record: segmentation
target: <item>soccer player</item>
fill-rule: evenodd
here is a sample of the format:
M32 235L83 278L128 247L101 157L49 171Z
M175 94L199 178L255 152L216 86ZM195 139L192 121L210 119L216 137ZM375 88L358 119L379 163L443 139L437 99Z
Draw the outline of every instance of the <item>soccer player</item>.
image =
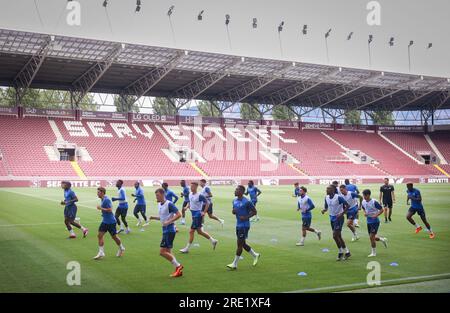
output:
M326 188L325 208L321 211L323 215L326 211L329 211L330 221L334 239L338 248L338 254L337 261L346 260L351 256L351 254L344 241L341 234L344 221L344 215L348 209L348 205L344 198L336 193L337 192L336 188L332 184Z
M331 183L331 187L332 185L334 189L334 193L339 194L337 195L341 195L341 192L339 190L339 182L336 180L335 180Z
M352 184L351 184L349 179L345 179L345 183L346 187L349 192L355 192L358 196L360 193L356 185ZM360 228L359 227L359 209L361 208L362 198L363 197L359 196L359 207L355 218L354 219L354 227Z
M260 254L255 252L246 242L250 228L250 218L258 213L254 205L248 199L244 197L245 187L241 185L238 185L235 191L235 197L236 197L233 201L233 207L232 212L236 217L237 222L236 223L237 247L236 254L233 262L227 265L228 268L232 270L236 270L238 262L240 259L243 249L249 253L253 258L253 266L257 265L260 255Z
M293 197L299 197L300 195L300 190L299 183L297 182L295 183L294 184L294 192Z
M371 199L371 191L367 189L363 191L363 196L364 200L362 202L362 206L364 213L367 218L367 226L371 244L371 253L368 257L376 257L376 241L381 241L387 249L387 238L382 237L378 237L377 234L380 223L378 216L380 216L384 211L379 202L378 203L375 199Z
M181 180L180 182L180 186L182 187L181 197L185 199L184 200L182 207L182 217L180 223L180 224L184 225L186 224L185 217L185 213L187 209L187 205L189 202L189 197L190 191L188 186L187 185L185 180Z
M426 227L429 234L429 239L434 239L436 234L432 231L431 227L426 218L425 212L423 207L421 194L419 190L413 187L413 183L409 182L406 186L407 186L407 205L411 204L406 217L409 222L416 227L415 234L419 233L423 228L413 220L412 216L416 213L420 216Z
M249 180L247 189L245 193L246 197L248 195L250 195L250 200L256 209L257 199L262 192L255 186L253 180ZM255 222L259 221L259 217L257 213L254 217L255 218L251 221Z
M94 258L94 260L99 260L105 257L104 246L104 236L106 232L110 233L111 237L115 242L118 245L119 249L116 255L117 257L121 257L124 253L125 249L117 233L116 226L116 218L113 213L112 204L111 200L106 196L106 189L100 186L97 190L97 195L101 200L101 205L97 205L97 209L102 212L102 222L99 227L98 234L98 239L99 249L98 253Z
M340 188L340 196L342 196L346 201L349 207L349 208L346 215L347 215L347 225L348 227L351 231L353 235L352 238L352 242L359 240L359 237L354 226L353 221L355 220L358 213L358 209L359 207L358 203L359 195L355 192L351 192L347 190L347 186L345 185L341 185Z
M164 182L162 185L162 189L163 188L165 192L165 196L166 200L170 201L171 202L174 204L178 201L179 197L171 190L168 187L168 183ZM174 199L176 200L173 200Z
M88 229L84 227L77 222L75 220L77 212L77 207L75 203L79 201L75 193L71 188L71 183L68 181L61 182L61 186L64 191L64 199L61 203L61 205L64 205L64 222L69 233L69 238L72 239L76 238L76 235L72 227L73 225L77 228L82 230L84 239L88 233Z
M213 205L212 198L213 196L210 187L205 184L207 183L205 179L201 179L200 182L200 186L202 187L202 191L201 193L206 200L207 201L202 205L205 206L201 209L203 210L205 209L206 203L207 202L208 202L208 206L207 213L209 217L210 218L219 222L222 226L222 228L224 224L224 220L219 218L213 214Z
M189 203L186 207L190 209L192 216L192 221L191 228L189 234L189 240L185 248L181 249L180 252L184 253L188 253L194 239L195 230L197 233L210 241L214 251L219 241L209 235L207 232L203 231L202 220L208 209L209 204L207 200L203 195L198 192L198 182L191 182L191 192L189 196Z
M116 187L118 188L118 197L113 197L112 200L114 202L119 200L119 204L116 210L115 215L116 221L119 226L120 226L120 230L117 232L119 233L123 231L127 234L131 231L126 220L127 213L128 209L128 203L127 201L125 188L123 186L123 181L119 179L116 183ZM120 219L122 220L123 224L121 223ZM126 229L126 231L124 228L125 225Z
M380 192L379 201L383 204L385 217L385 223L392 222L391 218L393 206L393 203L395 203L395 197L394 186L390 184L389 183L389 179L385 177L384 182L384 186L383 184L380 188Z
M314 204L307 194L307 188L303 186L300 189L300 195L298 198L298 207L297 211L301 211L302 219L302 235L300 241L295 245L300 246L304 246L304 242L307 232L308 231L312 232L316 234L319 240L321 239L321 230L316 230L309 225L311 225L312 217L311 211L315 208Z
M138 222L136 226L148 226L148 221L146 215L146 203L145 199L144 192L139 182L135 182L134 186L136 190L136 193L131 196L135 198L133 202L137 202L134 209L133 214L136 218ZM139 213L140 213L143 219L140 218ZM141 223L146 222L143 224Z
M165 198L165 190L162 188L158 188L155 192L156 199L158 203L158 217L150 216L150 220L159 220L162 225L162 239L160 245L160 256L168 260L175 267L175 271L171 275L171 277L178 277L182 276L184 267L178 262L173 254L172 255L173 242L176 235L176 231L174 222L181 217L181 213L178 210L176 206Z

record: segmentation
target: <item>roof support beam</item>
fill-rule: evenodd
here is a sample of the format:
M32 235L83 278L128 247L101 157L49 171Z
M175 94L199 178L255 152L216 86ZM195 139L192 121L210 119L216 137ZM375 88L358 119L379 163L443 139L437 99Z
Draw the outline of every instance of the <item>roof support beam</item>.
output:
M322 81L328 77L333 76L340 72L340 69L333 69L327 74L322 78L318 79L318 81L309 80L307 81L301 81L294 84L285 88L278 90L270 94L263 96L260 102L273 105L283 105L296 98L302 95L308 91L316 87L322 83Z
M47 55L49 50L51 47L54 40L54 36L49 36L46 41L42 44L41 48L31 57L19 72L13 79L13 85L16 91L16 105L20 104L25 94L39 70Z
M236 103L241 103L245 101L248 97L277 79L282 78L280 77L294 66L291 63L285 66L278 70L276 70L264 76L258 77L244 83L229 90L218 95L217 98L222 99L228 99L225 101L232 103L231 107Z
M116 45L111 51L105 58L104 60L97 62L92 66L76 80L72 84L73 97L75 106L77 107L86 94L91 90L101 77L102 77L112 64L115 59L120 53L123 49L125 45Z
M325 91L316 95L310 96L305 99L301 100L301 105L304 106L311 107L311 109L303 113L302 116L307 114L312 111L318 108L322 108L327 105L337 100L347 96L352 93L364 87L361 83L369 81L375 78L380 76L381 74L377 73L371 75L367 78L361 79L352 83L353 84L342 85Z
M124 88L124 89L120 94L119 100L122 107L126 108L131 109L136 101L137 101L146 94L168 74L186 57L186 53L178 53L167 62L161 66L154 69L142 76L138 79Z
M208 89L214 85L226 76L228 76L233 68L243 62L241 58L215 72L209 73L175 91L171 98L173 98L176 103L177 107L181 108L190 101L196 98Z

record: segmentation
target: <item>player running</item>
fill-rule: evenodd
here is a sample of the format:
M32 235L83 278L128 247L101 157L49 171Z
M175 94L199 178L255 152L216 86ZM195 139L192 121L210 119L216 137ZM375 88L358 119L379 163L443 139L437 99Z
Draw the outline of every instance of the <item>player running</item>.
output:
M299 197L300 195L300 190L299 183L297 182L295 183L294 184L294 192L293 197Z
M185 248L181 249L180 252L184 253L188 253L191 246L193 242L194 238L195 230L200 235L204 237L210 241L214 251L219 241L209 235L207 232L203 231L202 221L204 216L208 210L209 204L207 200L203 195L198 192L198 182L191 182L191 192L189 196L189 203L186 207L190 209L192 216L192 221L191 228L189 234L189 240Z
M384 184L380 187L380 191L379 202L383 204L385 216L385 223L392 222L391 218L393 206L393 203L395 203L395 197L394 186L390 184L389 185L389 180L390 179L386 178L384 180Z
M245 193L246 197L248 195L250 195L250 200L256 209L257 199L262 192L255 186L253 180L249 180L247 189ZM259 221L259 217L257 213L252 220L251 221L251 222L255 222Z
M300 246L304 246L304 242L307 232L308 231L312 232L316 234L319 240L321 240L321 231L310 227L312 219L312 215L311 211L315 208L314 204L307 194L307 188L302 186L298 189L300 189L300 195L298 198L298 207L297 211L301 211L302 219L302 235L300 241L295 245Z
M119 204L116 210L115 215L116 220L118 225L120 226L120 230L117 232L119 233L125 230L126 235L127 234L131 231L126 220L127 213L128 209L128 203L127 201L125 188L123 186L123 181L119 179L116 183L116 187L118 188L118 197L113 197L112 200L114 202L119 200ZM121 219L123 223L121 223L120 219ZM125 227L127 229L124 229L124 225Z
M99 260L105 257L104 246L104 236L106 232L109 232L112 238L120 248L115 256L120 257L124 254L125 248L117 234L116 225L116 218L113 213L112 204L111 200L106 196L106 189L100 186L97 190L97 195L101 200L101 205L96 206L98 207L96 208L102 212L102 222L99 227L98 234L98 238L99 250L97 255L92 259Z
M186 207L189 202L189 195L190 191L188 186L187 185L185 180L181 180L180 183L180 185L182 188L181 196L184 200L182 207L182 217L180 223L180 224L184 225L186 224L185 217Z
M338 195L336 189L332 184L326 188L325 206L323 210L322 209L322 214L329 210L330 221L334 239L338 248L338 254L337 261L346 260L351 256L351 254L344 241L341 234L344 221L344 215L347 211L348 207L347 203L343 197Z
M79 201L75 193L71 188L71 183L68 181L61 182L61 186L64 191L64 199L61 203L61 205L64 205L64 222L69 233L69 237L67 238L73 239L77 237L72 227L73 225L77 228L82 230L84 239L88 233L88 229L84 227L79 223L75 221L76 216L77 212L77 207L75 203Z
M236 270L238 262L240 259L243 249L249 253L253 258L253 266L257 265L260 255L260 254L255 252L246 242L250 228L250 218L258 213L251 201L244 197L245 187L241 185L238 185L235 191L235 197L236 197L233 201L233 205L232 214L236 215L236 225L237 247L236 254L233 262L226 267L232 270Z
M155 191L156 199L158 203L158 217L150 216L150 220L159 220L162 225L162 239L160 245L160 256L168 260L175 267L175 271L169 276L174 277L178 277L182 276L184 267L178 262L173 254L172 255L173 242L176 235L176 231L174 222L181 217L181 213L180 213L175 205L169 201L165 199L165 189L160 188Z
M360 193L356 185L352 184L351 184L349 179L345 179L345 183L346 187L349 192L355 192L358 196ZM359 227L359 209L361 208L362 198L363 197L359 196L359 207L353 222L354 222L354 227L360 228Z
M376 257L376 241L381 241L387 249L387 238L377 236L378 229L380 224L379 217L384 211L379 202L378 203L375 199L371 199L371 191L367 189L363 191L363 196L362 207L364 211L365 215L367 219L367 226L371 244L371 253L368 257Z
M134 186L136 190L136 193L131 196L135 198L133 202L137 202L134 209L133 214L139 222L135 225L138 226L138 227L142 225L143 227L148 226L148 220L146 214L146 203L144 194L144 190L141 187L139 182L135 182ZM140 218L139 213L140 213L143 219Z
M205 184L207 183L205 179L201 179L200 182L200 186L202 187L202 191L201 193L205 198L209 205L207 211L208 216L212 219L217 221L221 224L222 228L224 224L224 220L219 218L213 214L213 205L212 198L213 196L210 187ZM204 202L202 210L204 210L206 205Z
M340 196L342 196L346 201L349 207L349 208L346 215L347 215L347 225L350 230L351 230L352 234L352 242L359 240L359 237L357 233L353 223L357 216L359 207L358 203L359 195L355 192L351 192L347 190L347 186L345 185L341 185L339 189L340 189Z
M163 188L165 192L165 196L166 200L167 200L173 203L174 204L178 201L179 197L171 190L168 187L168 183L164 182L162 185L162 189Z
M406 183L407 189L407 205L411 204L406 217L409 222L416 227L415 234L419 233L423 228L413 220L412 216L416 213L420 216L426 227L429 234L430 239L435 239L435 234L432 230L431 227L426 218L425 212L423 207L421 194L419 190L413 187L413 183Z

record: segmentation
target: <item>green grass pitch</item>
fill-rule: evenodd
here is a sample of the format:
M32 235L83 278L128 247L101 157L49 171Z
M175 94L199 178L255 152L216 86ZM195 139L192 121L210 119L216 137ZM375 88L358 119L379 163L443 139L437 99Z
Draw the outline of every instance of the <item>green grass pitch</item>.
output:
M450 276L450 185L417 185L422 194L427 215L436 235L434 240L429 239L426 232L414 235L414 228L406 220L405 186L396 186L397 199L391 224L381 224L379 234L389 238L389 247L378 246L376 259L367 259L370 249L365 220L363 217L360 230L361 239L357 242L350 242L351 232L345 227L343 235L353 255L349 261L335 262L337 251L331 236L328 216L320 214L323 203L325 186L309 186L310 195L317 207L313 212L312 226L322 230L323 238L319 242L314 234L309 233L304 247L294 246L298 239L301 224L292 186L260 186L263 193L259 199L258 208L261 218L259 222L252 224L248 242L261 256L259 264L253 268L251 256L244 252L237 271L231 272L224 267L232 261L235 253L235 219L231 212L234 187L213 187L215 213L226 221L224 229L217 222L206 219L206 230L220 241L215 252L208 241L197 236L194 242L200 244L184 256L177 251L187 243L188 226L178 226L179 232L175 239L174 248L177 259L185 266L183 277L175 279L168 277L173 269L172 265L159 256L159 245L161 238L161 228L159 222L153 221L144 232L139 232L130 208L128 218L133 233L120 235L127 250L122 258L115 257L117 248L109 236L105 237L106 258L100 261L91 260L97 252L97 229L101 219L100 214L95 208L98 202L95 189L74 189L79 198L78 213L82 223L90 228L89 236L84 240L77 229L78 239L67 240L68 233L63 223L63 209L59 204L63 197L61 189L0 188L0 292L258 292L315 291L334 291L366 288L367 262L374 260L380 262L383 285L394 285L422 281L441 280L447 286ZM70 286L66 285L67 265L68 261L78 261L81 266L81 286ZM156 215L156 205L152 188L145 188L149 214ZM371 185L358 188L370 187L378 198L379 185ZM116 188L108 188L108 195L116 195ZM297 276L298 272L306 272L308 276ZM173 186L173 190L179 193L181 188ZM397 267L389 266L393 262L399 263ZM127 193L129 198L132 190L128 188ZM190 212L186 219L190 225ZM330 252L323 252L326 247Z

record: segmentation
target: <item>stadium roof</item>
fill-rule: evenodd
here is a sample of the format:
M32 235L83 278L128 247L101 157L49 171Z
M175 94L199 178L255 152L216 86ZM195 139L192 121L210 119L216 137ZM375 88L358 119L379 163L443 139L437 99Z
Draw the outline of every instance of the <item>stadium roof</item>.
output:
M33 88L72 90L74 102L78 103L87 92L119 94L124 101L133 101L142 96L161 96L171 98L178 108L193 99L224 101L228 103L245 102L272 105L284 104L300 108L300 115L316 108L342 110L352 109L367 110L433 110L450 108L450 80L446 78L387 72L266 59L254 58L140 45L121 43L0 29L0 85L17 87L18 91Z

